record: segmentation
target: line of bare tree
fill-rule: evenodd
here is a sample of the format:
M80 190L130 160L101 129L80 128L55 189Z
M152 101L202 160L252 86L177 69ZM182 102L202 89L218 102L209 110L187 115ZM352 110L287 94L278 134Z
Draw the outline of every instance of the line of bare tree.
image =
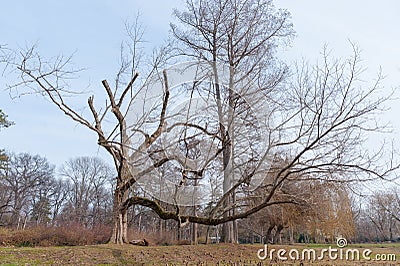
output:
M8 159L0 171L0 225L23 230L27 226L65 226L69 224L78 224L90 228L100 225L106 225L110 223L110 215L112 206L110 188L112 184L112 169L99 159L94 157L80 157L66 162L61 169L58 178L55 172L55 168L44 157L23 153L8 155Z
M400 241L400 192L394 188L383 191L377 191L366 197L359 197L343 184L310 179L301 181L291 180L282 185L276 197L291 197L296 199L297 204L276 205L266 208L238 222L237 240L241 243L293 243L297 242L320 243L333 243L338 235L354 242L373 242ZM68 161L59 168L58 175L45 158L36 155L22 154L9 154L7 162L1 171L0 188L0 226L21 230L38 226L47 228L78 225L87 228L109 228L112 224L112 205L110 188L113 184L112 169L100 159L93 157L79 157ZM193 243L195 233L197 242L212 243L222 241L223 227L217 226L180 227L176 221L164 221L148 208L137 206L128 212L128 224L132 231L160 244L183 243ZM251 198L257 201L257 195L262 198L263 190L261 186ZM204 215L210 208L197 208L198 215Z

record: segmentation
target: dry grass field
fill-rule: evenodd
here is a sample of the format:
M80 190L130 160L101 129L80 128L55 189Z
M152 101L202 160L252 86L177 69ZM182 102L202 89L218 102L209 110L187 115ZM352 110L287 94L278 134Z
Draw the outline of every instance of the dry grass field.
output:
M222 265L324 265L400 265L400 244L376 244L354 245L348 247L362 250L367 248L372 250L371 258L376 254L396 254L396 261L383 261L379 262L375 260L368 261L364 260L357 261L331 260L326 259L313 261L295 261L291 260L285 261L267 259L262 261L257 256L257 251L264 246L260 245L244 245L214 244L213 245L183 246L152 246L146 247L127 245L123 246L115 245L99 245L64 247L4 247L0 248L0 265ZM314 249L318 252L329 246L319 245L295 245L277 246L268 246L269 250L273 248L277 250L281 248L286 250L295 249L302 250L306 248L310 249Z

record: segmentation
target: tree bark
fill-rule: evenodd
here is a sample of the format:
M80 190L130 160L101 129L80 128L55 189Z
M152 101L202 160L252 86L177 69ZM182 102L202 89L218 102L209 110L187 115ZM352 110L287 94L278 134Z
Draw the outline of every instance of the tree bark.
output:
M127 235L128 231L127 214L127 208L123 207L123 203L127 196L127 192L121 192L117 188L114 193L113 216L113 227L111 237L109 243L118 244L124 244L129 242Z

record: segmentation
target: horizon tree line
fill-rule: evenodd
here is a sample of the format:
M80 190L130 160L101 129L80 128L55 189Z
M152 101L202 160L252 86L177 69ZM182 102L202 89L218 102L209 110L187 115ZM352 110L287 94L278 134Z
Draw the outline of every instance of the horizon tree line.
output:
M400 241L400 220L398 216L400 209L400 191L394 188L387 191L376 191L368 197L358 197L345 186L335 183L311 180L287 183L283 191L296 197L299 204L283 204L264 209L248 218L238 221L238 242L243 243L334 243L336 237L341 236L353 242L373 242ZM57 171L45 158L38 155L9 153L6 167L0 171L0 226L17 230L38 227L65 227L77 225L87 228L110 228L112 224L112 205L110 189L113 179L112 168L98 157L79 157L68 160ZM158 238L161 243L174 243L178 241L185 243L193 243L193 234L197 234L196 240L205 243L214 243L222 241L223 228L219 226L199 226L196 231L190 226L179 227L179 223L163 221L149 209L137 206L128 215L128 223L130 229L143 235ZM196 210L201 214L208 211L207 206ZM257 193L262 193L261 187Z

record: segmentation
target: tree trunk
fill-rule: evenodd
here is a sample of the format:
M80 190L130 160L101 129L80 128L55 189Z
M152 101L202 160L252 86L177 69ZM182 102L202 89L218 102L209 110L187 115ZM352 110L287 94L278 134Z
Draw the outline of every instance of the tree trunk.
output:
M226 130L227 136L224 136L222 144L225 148L223 152L224 174L224 180L223 189L224 195L233 186L236 181L234 175L234 152L235 138L234 131L235 121L233 93L234 93L234 73L232 68L230 68L229 87L229 93L228 97L229 105L227 123L228 128L223 127ZM228 243L238 243L238 230L236 221L231 221L223 224L223 242ZM225 217L229 215L235 215L235 210L236 194L234 189L228 197L225 205L225 209L230 208L229 212L226 212L224 216ZM223 124L222 114L220 114L220 123ZM216 70L214 69L214 70L216 74Z
M16 230L19 230L20 218L19 216L18 219Z
M294 244L295 240L294 242L294 231L292 226L290 226L289 229L289 238L290 244Z
M27 222L28 215L26 212L23 225L22 230L25 230Z
M162 239L163 237L163 230L164 232L163 224L163 220L161 219L159 219L159 228L158 232L159 234L159 238Z
M113 213L113 227L111 237L109 243L116 244L120 244L129 243L127 236L127 210L121 208L123 201L127 197L127 193L122 193L117 189L116 189L114 194Z
M268 228L268 229L265 236L265 241L266 243L273 242L272 238L271 240L271 235L272 231L275 227L275 224L271 224Z
M179 242L181 239L181 229L178 223L177 225L177 232L176 230L177 234L177 241Z
M211 226L207 226L206 235L205 243L206 245L209 244L210 232L210 230Z
M233 220L235 221L232 221L232 242L234 243L238 243L238 227L237 220ZM233 199L233 203L237 202L236 201L236 193L237 192L233 191L233 196L232 194ZM235 206L232 211L232 214L235 215L236 215L235 210Z
M280 239L281 241L280 237L280 234L284 227L282 225L278 225L275 233L273 243L276 244L281 242Z
M198 225L197 223L193 223L192 226L192 243L193 245L197 245L198 243Z

